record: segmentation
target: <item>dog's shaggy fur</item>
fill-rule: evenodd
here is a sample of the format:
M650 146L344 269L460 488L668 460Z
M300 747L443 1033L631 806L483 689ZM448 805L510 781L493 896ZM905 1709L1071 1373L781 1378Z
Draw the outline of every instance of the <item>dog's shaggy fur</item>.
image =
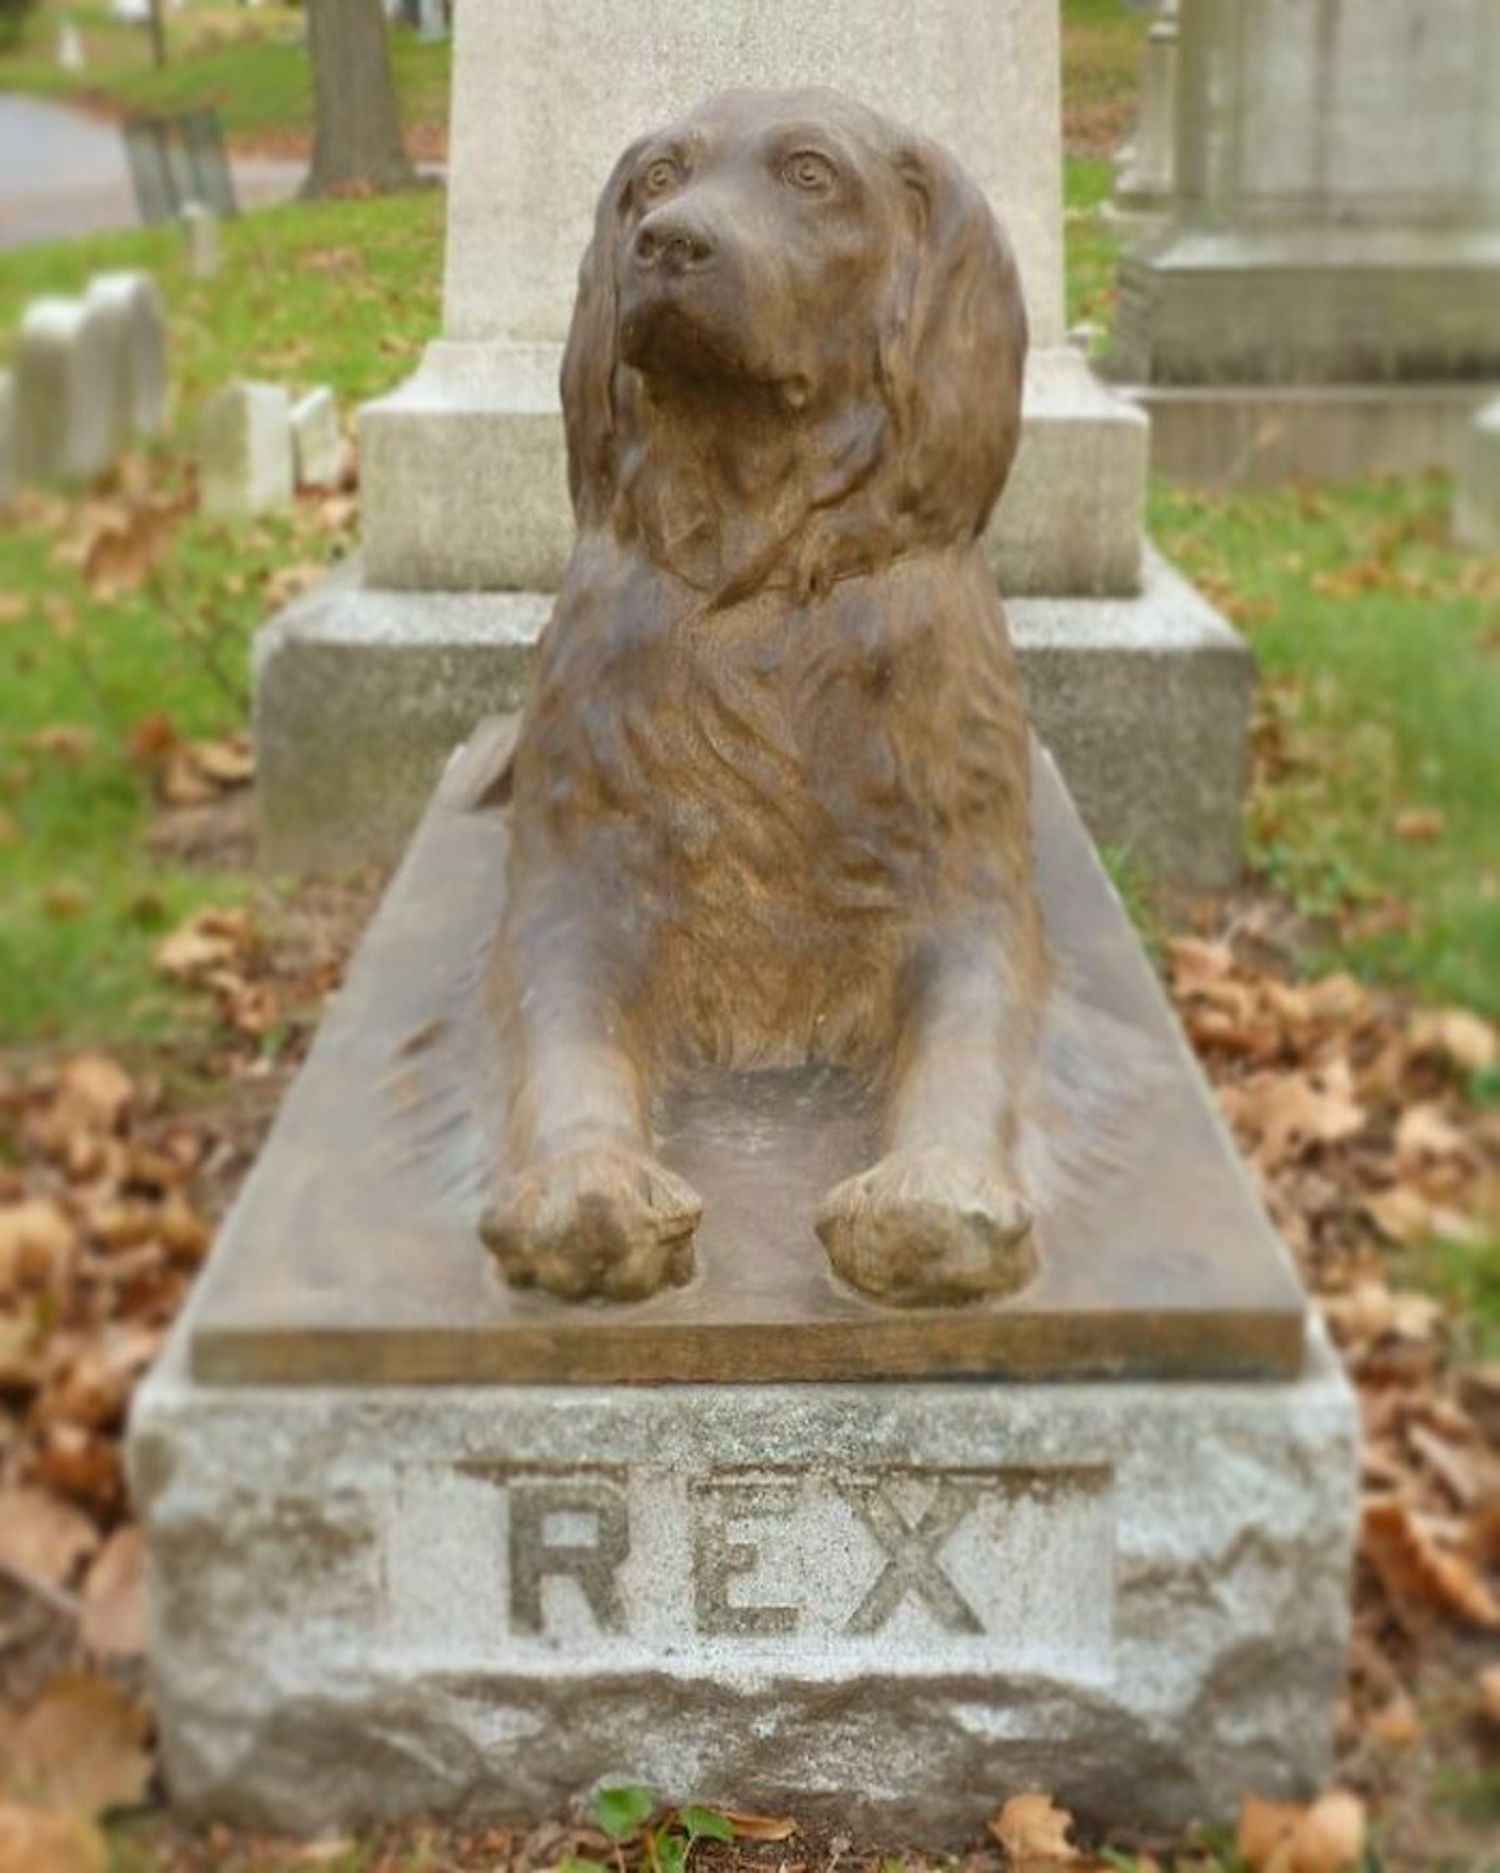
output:
M1016 1137L1050 979L1031 874L1026 727L1004 616L979 541L1016 447L1026 334L1021 291L1006 242L981 194L946 153L834 93L732 93L627 150L604 190L562 371L571 485L580 534L539 659L513 762L511 858L498 987L511 1064L506 1178L483 1227L509 1278L570 1295L638 1296L689 1274L698 1197L652 1157L651 1108L674 1077L700 1064L745 1069L827 1061L863 1077L883 1100L885 1156L829 1194L817 1226L839 1272L869 1293L900 1302L950 1300L1013 1289L1033 1268Z

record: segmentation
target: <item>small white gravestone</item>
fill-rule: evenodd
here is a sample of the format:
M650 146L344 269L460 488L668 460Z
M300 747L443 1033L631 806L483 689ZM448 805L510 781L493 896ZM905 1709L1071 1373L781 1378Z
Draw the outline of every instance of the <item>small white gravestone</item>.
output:
M181 220L188 247L191 272L195 278L210 278L217 272L222 258L217 217L207 205L191 199L182 206Z
M246 518L290 504L293 494L292 451L289 398L281 386L237 380L225 386L205 406L200 421L199 448L202 512L216 518Z
M330 389L321 385L309 392L294 405L290 413L296 482L299 487L330 488L337 486L341 474L343 447L335 400Z
M124 451L139 437L159 435L165 424L168 379L166 322L160 296L151 275L140 271L124 271L97 276L89 285L87 303L104 317L109 335L114 395L112 429L116 451Z
M0 511L9 506L15 497L17 487L14 379L11 371L0 371Z
M33 301L24 314L18 336L16 356L16 415L18 472L24 481L86 480L107 470L114 458L114 401L111 336L109 316L83 300L49 296Z
M65 71L80 71L86 68L87 60L82 39L72 18L64 17L59 25L57 41L57 63L59 68Z
M441 41L448 36L447 14L444 0L419 0L419 37L425 41Z
M1464 439L1456 482L1454 533L1459 544L1481 552L1500 554L1500 396L1478 409Z

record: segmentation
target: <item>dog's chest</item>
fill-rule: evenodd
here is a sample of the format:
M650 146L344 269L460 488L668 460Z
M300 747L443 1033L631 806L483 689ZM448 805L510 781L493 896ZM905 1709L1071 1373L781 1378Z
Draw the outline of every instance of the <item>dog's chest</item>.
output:
M838 917L843 908L868 914L882 898L896 904L902 851L914 834L895 770L885 703L856 653L827 639L804 610L779 594L766 594L703 622L691 624L664 639L645 702L641 730L657 770L648 811L702 887L759 887L766 903Z

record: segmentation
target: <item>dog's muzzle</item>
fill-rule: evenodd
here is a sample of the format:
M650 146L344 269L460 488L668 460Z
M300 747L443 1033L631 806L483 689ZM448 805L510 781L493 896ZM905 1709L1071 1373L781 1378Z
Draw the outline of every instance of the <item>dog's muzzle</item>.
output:
M634 244L634 261L638 268L673 275L679 275L700 270L712 262L716 251L714 242L705 227L694 217L680 211L658 210L645 218L638 229Z

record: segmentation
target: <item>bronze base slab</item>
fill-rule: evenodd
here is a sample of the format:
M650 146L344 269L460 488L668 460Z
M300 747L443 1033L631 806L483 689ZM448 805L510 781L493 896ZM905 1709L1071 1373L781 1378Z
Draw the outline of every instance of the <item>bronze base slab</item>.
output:
M494 1064L479 991L504 873L504 813L470 804L483 732L451 764L217 1247L202 1284L190 1346L193 1377L211 1383L344 1385L819 1380L980 1375L1049 1378L1270 1378L1294 1375L1303 1358L1306 1307L1288 1255L1268 1224L1157 982L1049 758L1035 758L1036 861L1049 935L1076 998L1100 1014L1120 1081L1110 1092L1108 1161L1079 1160L1072 1194L1038 1219L1041 1273L1021 1294L972 1306L904 1311L867 1301L832 1274L811 1223L822 1194L874 1152L861 1111L835 1079L815 1074L723 1076L692 1086L661 1121L662 1154L705 1198L694 1281L638 1304L572 1303L507 1288L476 1233L488 1178L483 1107Z

